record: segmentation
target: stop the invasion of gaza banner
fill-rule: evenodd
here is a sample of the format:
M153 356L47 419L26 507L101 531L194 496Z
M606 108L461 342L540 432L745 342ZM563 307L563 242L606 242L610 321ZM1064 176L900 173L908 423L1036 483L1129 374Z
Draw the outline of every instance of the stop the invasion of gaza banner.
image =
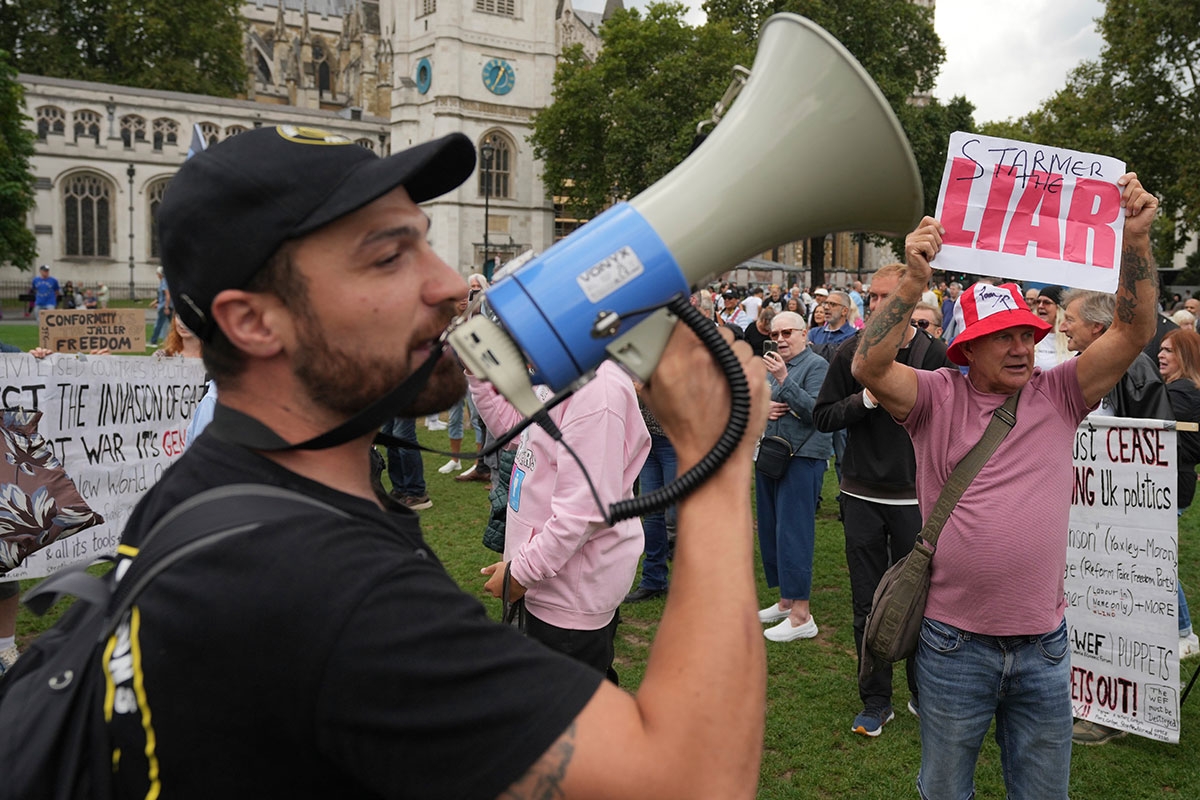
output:
M1075 474L1065 580L1072 671L1071 694L1075 716L1165 742L1178 743L1180 685L1177 592L1176 432L1163 421L1097 417L1086 420L1077 431L1074 449Z
M139 499L183 451L185 432L193 410L205 391L204 370L200 359L147 357L51 355L40 361L27 354L0 355L0 405L7 410L42 411L38 429L87 504L105 518L103 523L59 540L30 556L20 567L6 574L4 579L42 577L73 563L90 561L100 555L114 552L125 524Z

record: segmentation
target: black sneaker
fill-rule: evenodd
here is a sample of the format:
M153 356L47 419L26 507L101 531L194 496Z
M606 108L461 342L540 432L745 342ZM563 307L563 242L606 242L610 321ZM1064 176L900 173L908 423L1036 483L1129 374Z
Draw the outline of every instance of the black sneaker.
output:
M415 511L423 510L431 508L433 504L429 496L427 494L419 496L404 496L399 498L400 502L407 507Z
M643 587L639 587L631 592L624 598L623 602L632 604L647 601L654 598L665 596L667 593L667 589L651 589Z

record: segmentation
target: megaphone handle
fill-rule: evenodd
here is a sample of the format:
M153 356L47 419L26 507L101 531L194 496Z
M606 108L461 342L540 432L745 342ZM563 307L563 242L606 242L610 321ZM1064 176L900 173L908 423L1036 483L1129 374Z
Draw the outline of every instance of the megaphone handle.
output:
M662 510L688 496L707 480L732 454L740 442L748 424L751 405L749 387L739 360L711 320L705 317L691 304L687 295L680 294L672 298L667 307L696 334L722 369L731 390L731 404L729 421L724 431L712 448L698 463L671 483L648 494L611 504L608 514L610 524Z

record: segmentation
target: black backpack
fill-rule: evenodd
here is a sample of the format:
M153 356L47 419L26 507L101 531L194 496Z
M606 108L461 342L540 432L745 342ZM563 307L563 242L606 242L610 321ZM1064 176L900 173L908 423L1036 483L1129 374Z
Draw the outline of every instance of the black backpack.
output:
M127 611L154 576L204 547L256 529L265 523L320 510L348 519L346 512L290 490L263 484L232 484L195 495L166 514L148 532L136 554L118 553L115 567L100 579L85 572L86 564L55 574L25 595L24 602L35 614L42 614L64 595L79 599L52 628L42 633L0 681L0 800L83 799L105 800L111 796L112 753L103 711L106 682L102 667L103 651Z

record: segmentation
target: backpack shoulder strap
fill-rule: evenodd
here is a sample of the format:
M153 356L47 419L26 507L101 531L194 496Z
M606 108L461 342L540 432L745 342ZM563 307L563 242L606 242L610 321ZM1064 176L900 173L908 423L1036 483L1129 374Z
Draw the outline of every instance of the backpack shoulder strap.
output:
M300 514L310 514L317 510L344 519L351 518L347 512L316 499L282 487L260 484L230 484L201 492L165 514L146 534L124 574L118 575L109 610L109 621L101 638L107 639L117 623L146 585L158 574L180 560L218 541L257 529L265 523ZM169 528L171 532L170 541L158 535Z
M71 596L93 605L101 606L112 605L111 619L118 619L150 580L165 568L199 549L226 537L254 530L264 523L294 515L319 511L345 519L350 515L331 505L291 490L271 485L242 483L219 487L202 492L181 503L160 518L143 539L139 548L125 548L123 554L137 557L118 563L117 569L126 570L115 581L100 579L86 572L87 564L76 565L49 577L24 595L23 602L33 613L41 615L62 597ZM170 527L172 534L170 543L158 539L158 534Z

